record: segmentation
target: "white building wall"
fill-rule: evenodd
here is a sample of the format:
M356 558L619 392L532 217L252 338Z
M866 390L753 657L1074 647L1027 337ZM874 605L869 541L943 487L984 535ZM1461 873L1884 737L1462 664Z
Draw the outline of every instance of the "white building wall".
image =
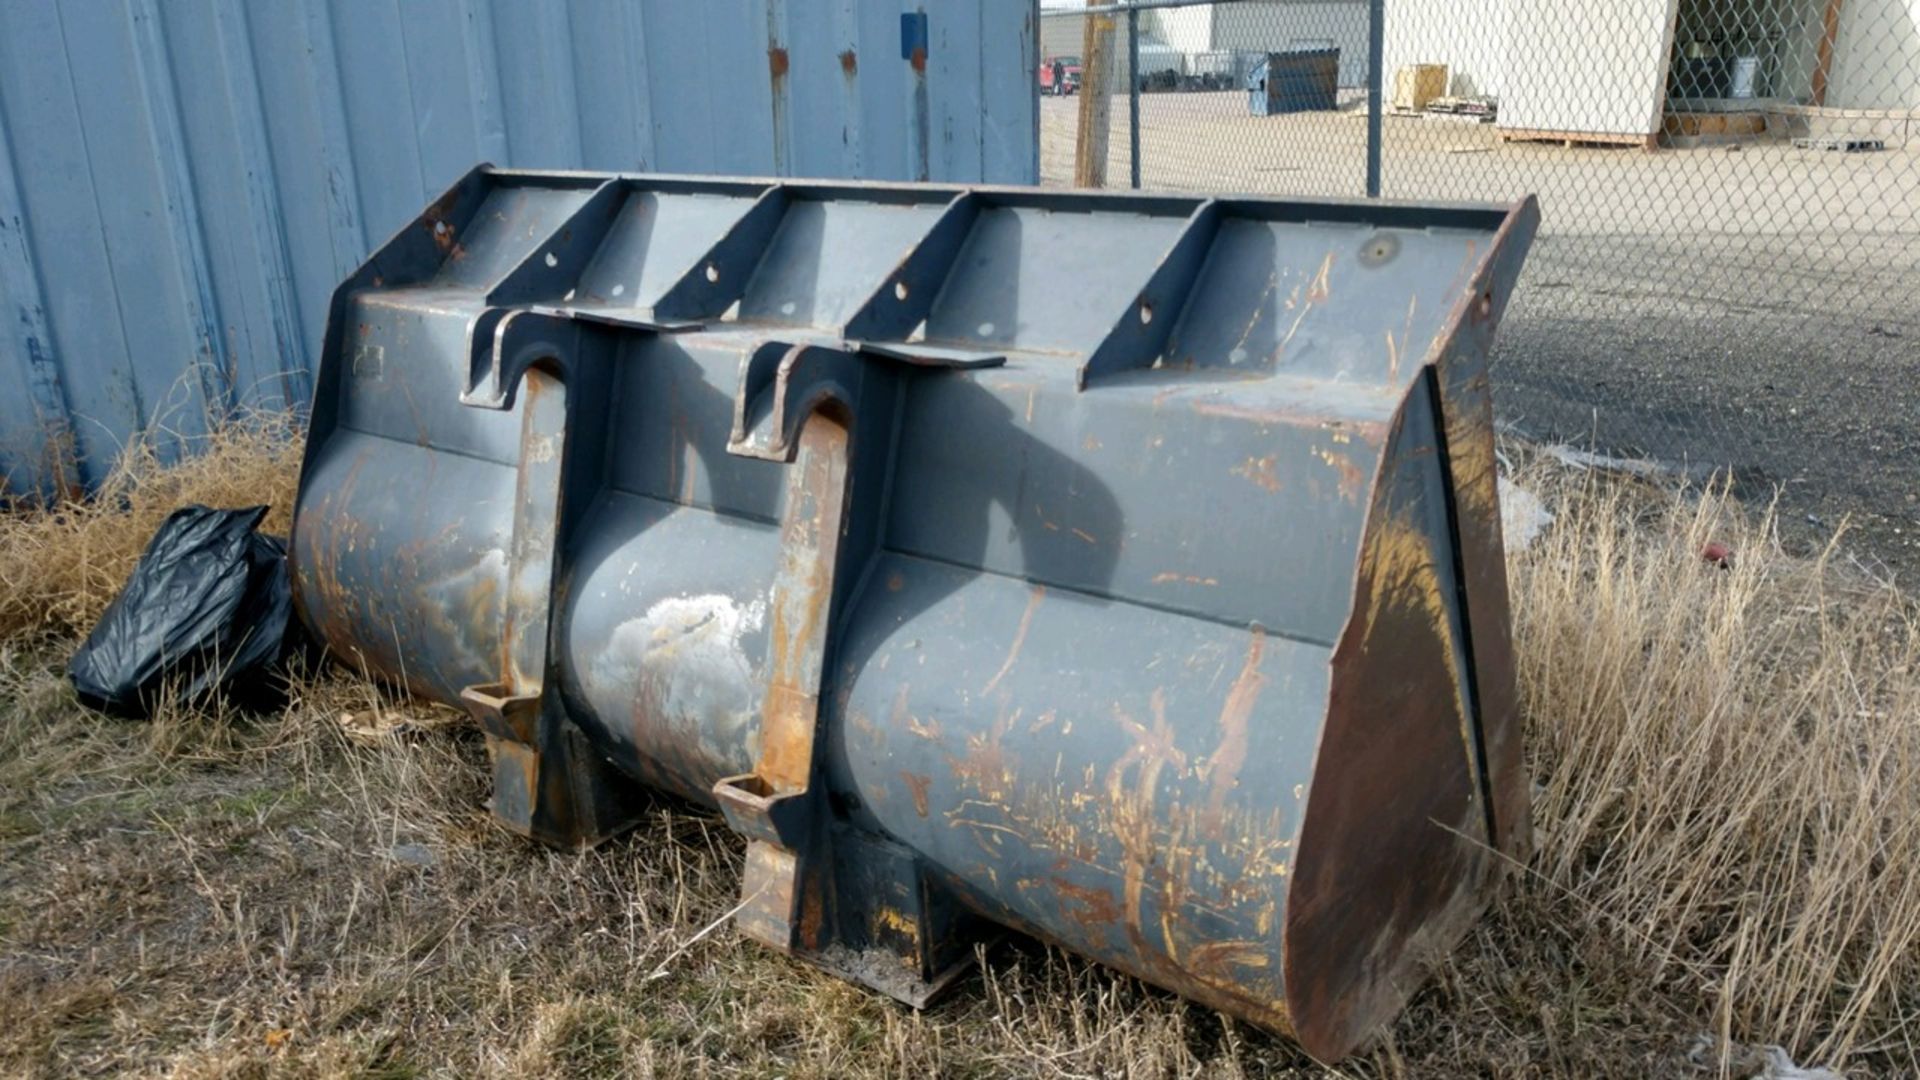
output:
M1041 37L1039 55L1043 62L1057 56L1079 56L1083 49L1085 16L1077 12L1057 12L1047 9L1041 17Z
M1143 24L1150 19L1159 38L1172 48L1184 53L1206 52L1213 49L1213 4L1185 8L1165 9L1143 13Z
M1557 0L1517 0L1509 21L1508 50L1499 117L1501 127L1540 131L1647 137L1660 129L1677 0L1610 0L1603 4Z
M1442 63L1449 67L1449 93L1457 96L1486 95L1500 97L1504 89L1511 6L1510 0L1478 0L1469 4L1460 0L1386 0L1384 41L1384 87L1391 94L1394 72L1407 65L1426 63Z
M1414 63L1448 64L1451 93L1505 97L1516 90L1512 73L1515 63L1528 64L1528 81L1571 80L1586 67L1580 55L1603 58L1609 67L1627 63L1643 68L1649 60L1631 3L1615 6L1616 0L1495 0L1493 0L1386 0L1385 54L1386 84L1390 90L1394 71ZM1831 66L1826 105L1846 109L1920 109L1920 0L1844 0ZM1773 1L1769 6L1780 21L1769 90L1780 97L1806 100L1827 0ZM1544 19L1522 39L1514 37L1512 12L1519 2L1560 10L1557 17ZM1566 53L1572 66L1544 70L1513 51ZM1542 35L1554 30L1563 38L1578 26L1583 39L1539 44ZM1755 0L1723 0L1742 13L1751 13ZM1658 10L1648 12L1657 24Z
M1834 48L1826 106L1855 109L1920 109L1920 0L1849 0L1841 9L1840 25Z

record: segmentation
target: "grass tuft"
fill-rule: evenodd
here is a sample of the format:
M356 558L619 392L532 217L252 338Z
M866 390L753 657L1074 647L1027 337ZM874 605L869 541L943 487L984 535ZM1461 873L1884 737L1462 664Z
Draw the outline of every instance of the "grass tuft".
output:
M1584 474L1550 473L1540 479L1561 517L1540 544L1512 559L1520 682L1535 756L1537 851L1521 892L1537 903L1558 902L1565 916L1616 942L1648 972L1649 988L1702 1004L1720 1042L1757 1035L1817 1060L1846 1060L1859 1051L1896 1054L1905 1070L1920 1071L1911 1035L1900 1035L1920 1004L1920 722L1920 609L1891 582L1871 576L1845 557L1842 537L1809 557L1783 551L1772 511L1750 514L1722 489L1675 493Z
M178 439L138 434L122 452L92 499L43 506L25 505L0 514L0 640L30 635L57 637L84 635L119 590L160 523L173 511L192 502L225 509L265 504L273 507L261 529L282 536L288 531L302 445L295 417L283 412L259 412L217 425L207 435ZM179 454L159 452L161 445L179 446Z

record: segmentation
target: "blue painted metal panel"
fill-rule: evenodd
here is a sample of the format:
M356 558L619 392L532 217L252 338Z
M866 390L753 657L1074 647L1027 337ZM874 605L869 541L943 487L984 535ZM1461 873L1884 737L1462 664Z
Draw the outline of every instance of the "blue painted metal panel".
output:
M57 386L63 431L8 433L7 443L32 454L49 444L70 443L79 456L104 461L115 450L112 433L132 431L144 421L129 369L131 353L117 311L118 288L111 275L94 167L84 138L59 6L24 2L0 5L0 110L8 135L8 162L18 200L9 210L7 227L20 237L7 251L31 253L31 263L8 272L8 311L40 310L45 334L29 336L19 354L9 345L8 367ZM100 357L120 357L120 373L112 380L95 378ZM41 455L22 459L22 466L55 472ZM12 292L15 281L28 288L20 294Z
M0 493L43 492L95 483L131 433L163 427L187 436L236 406L303 407L333 285L477 161L532 167L908 179L921 175L952 182L1037 182L1035 0L942 4L919 0L588 0L563 5L486 0L95 0L85 3L0 0ZM925 74L898 54L902 14L927 14Z

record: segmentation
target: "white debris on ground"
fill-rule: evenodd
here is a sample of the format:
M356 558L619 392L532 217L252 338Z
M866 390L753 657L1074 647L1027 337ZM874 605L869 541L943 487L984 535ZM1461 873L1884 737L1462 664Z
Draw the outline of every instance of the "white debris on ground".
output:
M1765 1047L1767 1066L1755 1080L1844 1080L1842 1074L1824 1067L1803 1067L1796 1065L1784 1049L1778 1046Z
M1784 1048L1776 1045L1758 1046L1744 1046L1735 1043L1724 1062L1734 1080L1845 1080L1844 1075L1829 1068L1797 1065ZM1695 1035L1688 1055L1689 1061L1698 1068L1718 1070L1721 1063L1716 1052L1720 1045L1718 1039L1706 1034Z
M1643 477L1654 476L1674 471L1669 467L1653 461L1621 458L1564 445L1552 445L1544 448L1544 452L1567 466L1584 471L1589 469Z
M1506 547L1510 550L1525 550L1554 519L1540 498L1505 475L1498 477L1498 490L1501 513L1502 531Z
M463 723L469 718L461 711L428 703L410 701L399 707L377 707L370 710L340 713L336 718L343 734L354 742L370 746L384 745L409 735L433 731Z
M394 845L387 850L387 857L394 862L417 866L432 866L438 864L439 856L428 846L415 843L403 843Z

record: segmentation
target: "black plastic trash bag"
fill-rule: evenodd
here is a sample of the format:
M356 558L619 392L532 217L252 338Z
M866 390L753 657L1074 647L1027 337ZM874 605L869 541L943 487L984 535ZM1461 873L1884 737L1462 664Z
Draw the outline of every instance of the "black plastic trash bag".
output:
M157 531L128 581L68 664L68 675L83 703L114 714L145 718L167 697L176 701L196 701L219 689L245 705L266 704L278 691L273 675L284 649L292 605L284 541L255 532L268 507L232 510L190 506L172 513Z

